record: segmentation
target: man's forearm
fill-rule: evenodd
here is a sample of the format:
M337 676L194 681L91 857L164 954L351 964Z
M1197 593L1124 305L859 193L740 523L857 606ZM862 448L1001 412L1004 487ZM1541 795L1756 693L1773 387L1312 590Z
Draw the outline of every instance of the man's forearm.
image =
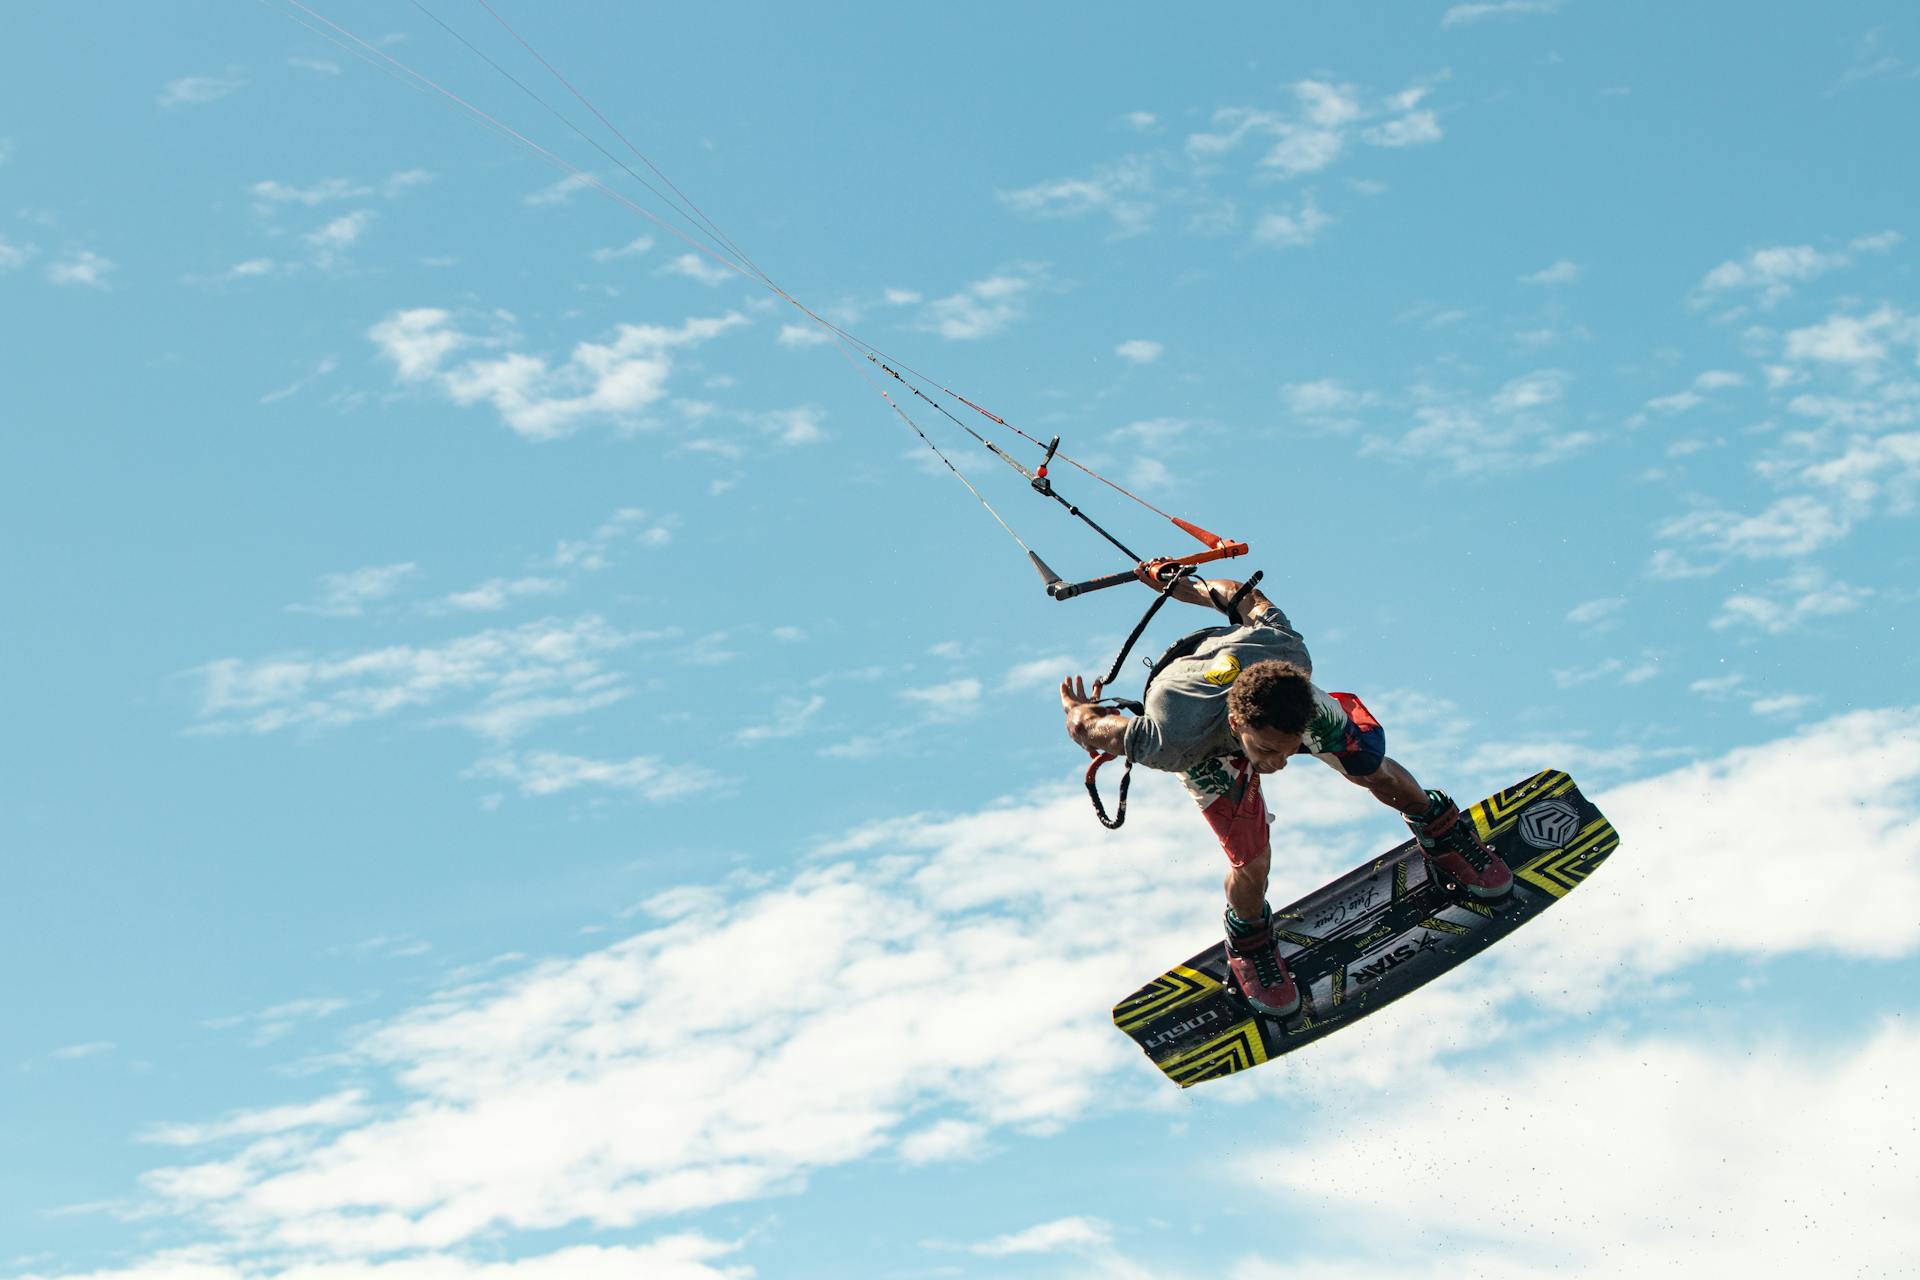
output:
M1102 707L1088 705L1074 708L1068 713L1066 727L1071 739L1086 750L1120 756L1125 754L1125 739L1129 718L1125 714Z
M1241 581L1226 579L1189 578L1179 581L1171 594L1174 600L1216 609L1225 605L1243 585ZM1237 611L1236 621L1245 621L1269 602L1257 589L1248 593Z

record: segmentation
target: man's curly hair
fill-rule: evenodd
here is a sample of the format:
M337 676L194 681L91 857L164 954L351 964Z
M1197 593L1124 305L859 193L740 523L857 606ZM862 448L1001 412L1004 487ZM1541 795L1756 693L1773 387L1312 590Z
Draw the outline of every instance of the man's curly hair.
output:
M1317 710L1308 673L1292 663L1280 660L1264 660L1249 665L1238 675L1228 692L1228 710L1249 727L1269 729L1286 733L1304 732Z

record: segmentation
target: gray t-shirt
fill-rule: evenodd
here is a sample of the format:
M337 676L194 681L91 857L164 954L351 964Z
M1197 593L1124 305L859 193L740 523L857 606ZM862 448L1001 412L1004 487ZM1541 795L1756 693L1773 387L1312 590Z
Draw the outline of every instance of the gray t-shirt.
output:
M1253 663L1268 660L1286 660L1311 675L1311 658L1304 642L1279 607L1270 605L1244 626L1212 628L1191 655L1171 662L1152 682L1144 699L1145 713L1130 720L1125 737L1126 758L1145 767L1182 773L1207 759L1233 753L1239 746L1228 727L1227 693L1240 671Z

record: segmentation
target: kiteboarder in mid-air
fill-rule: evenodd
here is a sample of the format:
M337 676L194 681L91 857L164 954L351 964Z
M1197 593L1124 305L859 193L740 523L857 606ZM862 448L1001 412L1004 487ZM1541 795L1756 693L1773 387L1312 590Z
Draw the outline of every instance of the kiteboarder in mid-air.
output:
M1186 577L1172 583L1172 599L1213 608L1233 599L1233 626L1214 627L1186 638L1157 664L1136 716L1104 704L1097 680L1090 690L1080 675L1062 680L1060 694L1070 738L1095 756L1110 756L1180 775L1224 848L1228 861L1226 927L1229 963L1244 995L1255 1008L1277 1017L1293 1013L1301 1003L1297 986L1279 952L1266 895L1270 864L1269 821L1259 775L1280 771L1294 755L1315 755L1401 814L1435 867L1476 899L1498 898L1512 889L1511 870L1480 838L1446 793L1424 789L1407 769L1384 754L1385 732L1357 696L1323 690L1312 682L1312 657L1285 614L1260 592L1232 580ZM1164 591L1159 562L1147 562L1138 569L1142 581Z

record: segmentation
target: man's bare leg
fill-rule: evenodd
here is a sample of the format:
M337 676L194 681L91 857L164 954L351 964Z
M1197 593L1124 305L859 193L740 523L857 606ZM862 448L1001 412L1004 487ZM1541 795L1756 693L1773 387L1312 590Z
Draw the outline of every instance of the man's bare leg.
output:
M1344 775L1351 782L1367 789L1382 803L1405 815L1417 818L1427 813L1430 799L1413 775L1392 758L1385 758L1377 770L1365 776Z
M1255 857L1251 857L1242 865L1231 868L1226 878L1225 888L1228 905L1239 919L1249 924L1258 924L1266 907L1266 894L1270 865L1270 851L1264 851Z

